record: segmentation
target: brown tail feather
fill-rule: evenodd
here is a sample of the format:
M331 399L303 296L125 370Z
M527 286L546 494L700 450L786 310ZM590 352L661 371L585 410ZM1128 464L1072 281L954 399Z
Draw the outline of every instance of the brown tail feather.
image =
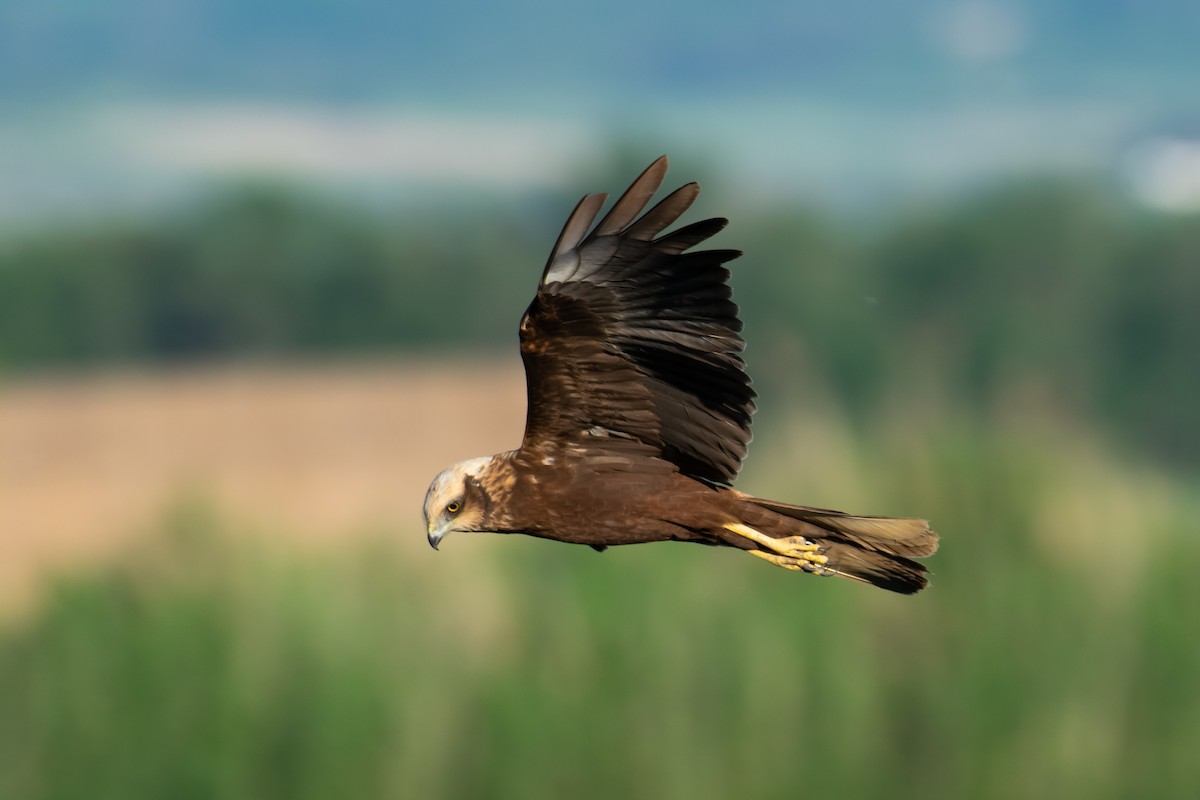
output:
M818 526L845 540L867 549L900 556L919 558L930 556L937 550L938 538L925 519L866 516L856 516L833 510L787 504L775 501L752 498L752 502L771 511Z
M913 560L885 553L863 549L847 543L828 540L818 540L824 554L829 560L825 567L828 572L901 594L913 594L928 586L925 567Z
M817 536L816 540L829 560L827 568L836 574L893 591L908 594L914 593L928 586L925 567L910 559L930 556L937 550L938 536L924 519L856 516L833 510L794 505L756 498L748 498L754 503L773 512L796 519L829 532L829 537Z

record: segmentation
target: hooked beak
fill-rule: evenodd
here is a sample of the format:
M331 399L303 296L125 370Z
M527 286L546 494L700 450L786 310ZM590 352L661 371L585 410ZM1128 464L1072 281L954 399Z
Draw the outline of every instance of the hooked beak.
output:
M446 534L447 524L440 527L433 523L430 523L427 533L427 539L430 545L435 551L438 550L439 544Z

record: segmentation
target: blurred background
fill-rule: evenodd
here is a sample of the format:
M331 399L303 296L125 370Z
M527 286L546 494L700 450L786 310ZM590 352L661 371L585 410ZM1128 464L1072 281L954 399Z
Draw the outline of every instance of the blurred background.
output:
M5 0L0 22L0 798L642 797L1193 797L1200 780L1200 648L1193 619L1200 604L1200 368L1200 7L1182 2L931 0L914 2L576 3L191 2ZM932 589L911 599L789 573L731 553L669 544L595 552L517 537L464 537L430 553L418 517L426 482L451 461L517 446L525 404L515 327L562 221L583 192L618 191L662 152L672 156L671 186L697 179L706 189L689 218L731 217L716 246L745 249L733 273L759 399L755 444L739 485L755 494L866 513L928 516L943 536Z

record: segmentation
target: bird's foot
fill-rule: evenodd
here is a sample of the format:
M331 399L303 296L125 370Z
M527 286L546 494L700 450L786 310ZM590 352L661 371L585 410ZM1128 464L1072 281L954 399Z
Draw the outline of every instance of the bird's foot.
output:
M828 557L822 554L820 545L802 536L774 538L741 523L732 523L725 526L727 530L749 539L759 545L762 549L747 551L754 555L786 569L809 572L816 574L832 574L832 570L827 569Z
M794 571L801 571L819 575L835 574L825 566L828 560L826 556L815 553L807 554L803 557L796 557L780 555L757 550L750 550L750 554L761 558L782 568Z
M798 558L807 558L813 554L819 554L821 549L820 545L802 536L795 536L772 540L772 549L782 555Z

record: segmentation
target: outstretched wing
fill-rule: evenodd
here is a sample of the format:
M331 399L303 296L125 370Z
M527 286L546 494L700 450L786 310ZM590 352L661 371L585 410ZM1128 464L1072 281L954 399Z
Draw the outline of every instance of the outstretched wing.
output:
M635 444L676 465L682 473L713 484L731 484L747 451L754 396L740 354L745 346L724 263L741 255L735 250L684 252L722 230L727 219L707 219L660 236L692 203L700 190L694 182L677 189L646 213L638 216L659 188L668 166L665 155L648 167L589 233L606 195L586 195L570 215L548 260L536 295L520 323L521 351L527 377L528 409L522 452L529 455L547 453L564 444L602 449Z

